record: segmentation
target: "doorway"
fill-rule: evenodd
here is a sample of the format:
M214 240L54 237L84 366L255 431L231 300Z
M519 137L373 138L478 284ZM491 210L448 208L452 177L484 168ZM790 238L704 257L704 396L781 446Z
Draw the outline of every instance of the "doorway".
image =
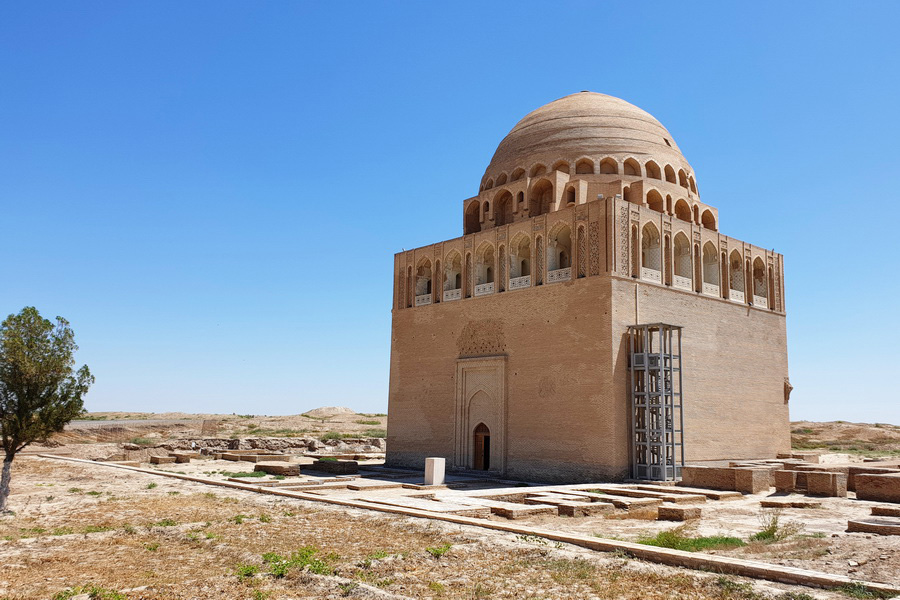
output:
M484 423L480 423L474 430L474 450L473 454L474 460L474 470L490 470L490 430Z

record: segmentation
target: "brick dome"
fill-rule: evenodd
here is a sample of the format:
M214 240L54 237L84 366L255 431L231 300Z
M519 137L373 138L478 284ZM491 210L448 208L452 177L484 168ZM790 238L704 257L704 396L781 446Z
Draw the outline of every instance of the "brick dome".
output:
M620 164L630 158L643 164L651 160L661 167L669 164L676 171L683 169L689 177L694 173L667 129L649 113L619 98L594 92L580 92L553 101L533 111L520 120L500 143L482 179L482 188L492 188L495 182L516 179L522 175L530 175L532 170L541 166L550 170L563 161L574 170L578 162L586 160L599 166L604 159L611 159Z

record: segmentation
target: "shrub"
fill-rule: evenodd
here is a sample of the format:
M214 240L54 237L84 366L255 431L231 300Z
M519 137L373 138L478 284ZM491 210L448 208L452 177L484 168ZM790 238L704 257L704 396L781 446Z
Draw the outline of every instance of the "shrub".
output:
M332 575L334 571L328 563L333 557L327 556L320 559L316 555L320 552L316 547L306 546L294 552L288 557L272 552L263 554L262 559L269 567L269 573L276 578L284 577L288 571L294 568L307 568L310 572L321 575Z
M153 482L148 484L147 483L146 489L153 489L157 487L158 485L157 483Z
M363 437L382 438L387 438L386 429L368 429L363 432Z
M356 423L362 425L381 425L380 421L376 420L357 420Z
M90 600L128 600L125 595L117 591L92 585L73 588L68 588L60 592L53 596L53 600L68 600L76 596L86 594Z
M798 533L802 529L802 525L792 523L780 524L781 509L768 510L762 509L759 515L759 519L762 529L758 532L750 536L750 541L757 541L768 543L780 541Z
M166 518L152 524L152 526L164 527L168 527L175 526L178 524L174 519Z

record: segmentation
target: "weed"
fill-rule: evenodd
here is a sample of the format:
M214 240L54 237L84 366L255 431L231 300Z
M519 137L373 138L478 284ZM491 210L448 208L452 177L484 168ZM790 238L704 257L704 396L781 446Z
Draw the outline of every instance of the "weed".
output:
M123 525L123 530L124 530L126 534L132 535L136 533L136 529L131 525L127 523Z
M50 534L54 536L64 535L68 535L74 533L73 529L66 527L63 527L55 529Z
M220 536L214 533L210 532L207 532L204 534L206 539L212 540L214 539L218 539Z
M445 590L445 586L439 582L433 581L428 583L428 587L430 590L440 594Z
M227 477L234 478L250 478L265 477L266 473L261 471L243 472L231 472L223 471L223 475Z
M327 457L321 457L317 460L323 462L338 462L338 459L335 457L331 457L325 456Z
M51 501L56 497L52 495L45 497L45 501L49 502L50 501Z
M244 580L252 577L256 575L259 571L259 566L251 564L243 564L238 564L235 568L235 574L239 580Z
M129 442L141 446L150 446L154 444L154 440L146 438L140 437L136 437L129 440Z
M270 596L271 592L260 590L254 590L252 596L252 600L266 600Z
M282 480L286 479L286 476L284 475L275 475L274 474L273 479L278 480Z
M347 583L341 583L337 585L341 591L341 595L345 597L349 596L352 592L355 589L360 585L352 581Z
M80 493L83 491L81 488L73 487L71 488L69 488L68 492L71 493L75 494Z
M246 419L250 419L255 418L255 415L249 414L238 414L240 415L235 415L238 416L239 418Z
M160 545L159 543L146 543L144 546L147 551L155 552L158 549Z
M536 535L526 534L518 535L516 537L517 540L528 543L532 543L540 545L547 545L547 540L543 538Z
M781 594L776 597L776 600L816 600L815 597L805 593L795 592L786 592Z
M387 438L386 429L368 429L362 432L364 437L379 438Z
M434 557L439 559L443 556L449 551L453 544L447 543L442 544L442 545L434 547L427 547L426 551Z
M178 491L170 491L166 493L171 496L179 495L181 493Z
M716 536L691 537L683 535L683 528L680 527L672 530L659 532L655 537L638 539L638 543L655 546L693 552L712 549L725 549L746 546L744 541L736 537Z
M357 420L356 423L362 425L380 425L380 421L376 420Z
M494 589L488 586L486 586L477 582L472 592L472 598L488 598L494 591Z
M174 520L169 518L165 518L155 523L150 524L153 526L163 527L167 527L176 526L178 523Z
M769 510L761 509L759 516L759 520L762 527L760 531L750 536L750 541L760 541L766 543L778 542L798 533L802 529L802 525L794 523L781 524L780 520L781 514L781 509L775 509Z
M158 485L158 484L154 482L150 482L152 483L147 484L146 489L153 489L157 487Z
M338 440L353 437L355 436L352 434L345 434L338 432L334 431L330 431L320 436L320 441L334 440Z
M247 515L239 514L230 518L229 521L230 521L236 524L241 524L248 518L249 518Z
M91 491L87 492L87 495L94 496L98 496L102 495L102 493L98 491Z

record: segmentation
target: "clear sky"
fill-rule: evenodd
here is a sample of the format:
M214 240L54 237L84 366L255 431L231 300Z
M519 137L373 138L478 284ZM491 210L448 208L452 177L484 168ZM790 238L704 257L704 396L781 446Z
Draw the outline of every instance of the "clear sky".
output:
M34 304L44 315L70 319L85 361L98 379L87 398L88 409L289 414L324 405L344 405L366 412L383 412L387 405L393 253L457 236L462 232L462 201L474 195L496 145L523 115L551 100L585 89L619 96L652 113L669 129L695 170L703 201L719 208L723 233L785 254L792 418L900 423L896 346L900 327L897 257L897 179L900 174L900 2L416 2L6 1L0 12L0 315Z

